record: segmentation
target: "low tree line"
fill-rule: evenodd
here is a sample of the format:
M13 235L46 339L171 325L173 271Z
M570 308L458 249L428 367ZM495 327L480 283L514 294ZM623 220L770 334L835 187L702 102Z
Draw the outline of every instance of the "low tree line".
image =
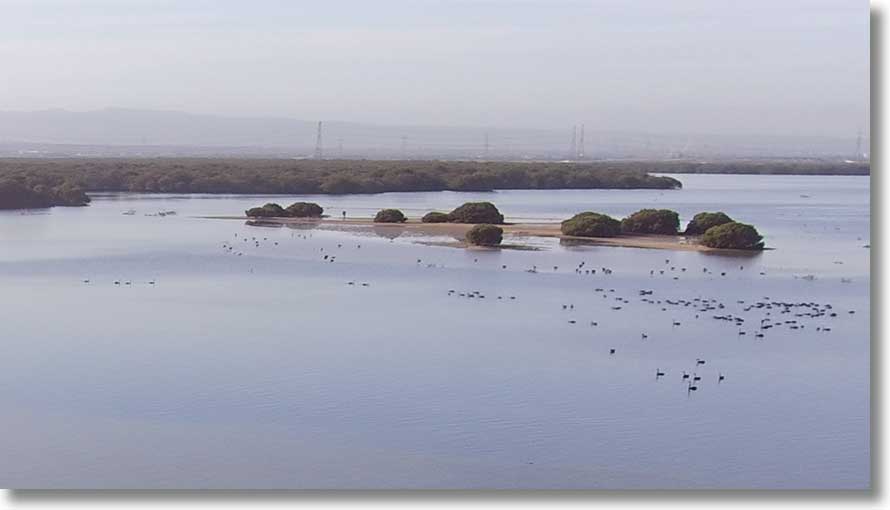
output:
M45 190L59 188L89 192L231 193L236 194L335 194L410 191L488 191L496 189L670 189L681 187L681 183L674 178L650 175L646 170L632 167L619 168L592 164L567 164L540 162L403 161L339 160L159 158L155 159L0 159L0 180L41 195L48 194ZM66 199L55 202L78 202L82 195L71 201L66 191ZM73 205L68 203L52 203L48 205Z
M83 206L89 204L90 200L82 187L62 179L47 178L35 179L25 179L13 177L0 178L0 209L16 209L43 208L57 206Z

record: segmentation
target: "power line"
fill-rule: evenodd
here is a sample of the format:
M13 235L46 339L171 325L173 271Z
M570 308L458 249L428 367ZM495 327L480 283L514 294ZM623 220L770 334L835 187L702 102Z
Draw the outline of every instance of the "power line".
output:
M585 128L584 124L581 125L579 142L577 152L577 159L583 159L585 156Z
M318 121L317 127L316 146L315 144L314 159L323 159L323 149L322 126L322 121Z
M570 159L576 158L577 154L577 125L574 125L572 129L572 135L570 147Z
M857 133L857 142L856 155L855 160L860 160L864 159L864 154L862 149L863 137L861 128Z

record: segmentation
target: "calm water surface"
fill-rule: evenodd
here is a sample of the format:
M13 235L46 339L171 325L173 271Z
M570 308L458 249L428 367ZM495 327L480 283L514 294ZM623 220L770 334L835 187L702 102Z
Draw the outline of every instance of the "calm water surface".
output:
M681 176L682 191L508 191L489 193L398 193L363 196L310 196L100 195L90 207L0 213L0 318L5 346L0 373L1 485L14 487L453 488L862 488L869 486L869 179L863 177ZM701 210L720 210L758 227L772 250L748 258L624 248L561 245L554 239L532 239L539 251L472 251L418 244L422 239L385 229L348 232L246 226L242 221L203 219L206 215L232 215L269 200L286 204L299 199L318 201L331 215L370 216L381 207L400 207L410 216L452 208L467 200L491 200L513 221L557 221L585 209L622 216L645 206L678 209L684 223ZM789 302L808 306L748 308L756 303ZM702 377L690 392L683 372ZM775 326L756 337L762 318ZM713 316L743 317L742 326ZM146 216L171 209L176 216ZM486 298L458 296L476 290Z

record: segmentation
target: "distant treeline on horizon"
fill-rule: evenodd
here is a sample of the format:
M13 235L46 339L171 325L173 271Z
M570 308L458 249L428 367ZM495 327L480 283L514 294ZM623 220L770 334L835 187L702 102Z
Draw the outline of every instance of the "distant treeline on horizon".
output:
M812 175L869 175L869 163L837 163L818 161L748 161L704 163L681 161L607 161L576 163L540 162L324 160L205 158L112 159L10 159L0 159L0 209L44 207L55 205L84 205L89 201L85 192L137 192L243 194L333 194L432 191L489 191L497 189L673 189L682 187L677 179L651 173L801 174Z

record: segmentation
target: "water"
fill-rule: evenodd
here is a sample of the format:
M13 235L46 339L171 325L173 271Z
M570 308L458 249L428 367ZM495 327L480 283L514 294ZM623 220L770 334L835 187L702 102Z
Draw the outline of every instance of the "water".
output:
M683 191L510 191L490 193L398 193L366 196L258 197L117 194L97 197L90 207L0 213L0 322L5 346L0 373L1 485L26 488L861 488L869 486L869 234L869 180L860 177L741 176L681 176ZM675 208L686 222L696 211L721 210L760 229L772 250L745 258L643 249L562 245L551 239L530 240L540 251L472 251L419 244L416 236L247 226L242 221L200 218L209 215L232 215L272 199L285 205L302 198L319 202L333 215L370 216L381 207L401 207L410 217L476 200L493 200L510 220L557 221L585 209L621 216L643 207ZM793 317L804 308L770 310L774 323L797 319L803 330L782 324L753 337L767 309L744 309L762 299L830 304L837 317ZM705 312L664 301L714 299L725 307ZM747 319L742 328L711 317L725 313ZM682 372L701 375L697 391L689 391ZM581 261L597 275L576 274ZM479 290L485 299L456 295ZM176 216L144 216L171 209Z

